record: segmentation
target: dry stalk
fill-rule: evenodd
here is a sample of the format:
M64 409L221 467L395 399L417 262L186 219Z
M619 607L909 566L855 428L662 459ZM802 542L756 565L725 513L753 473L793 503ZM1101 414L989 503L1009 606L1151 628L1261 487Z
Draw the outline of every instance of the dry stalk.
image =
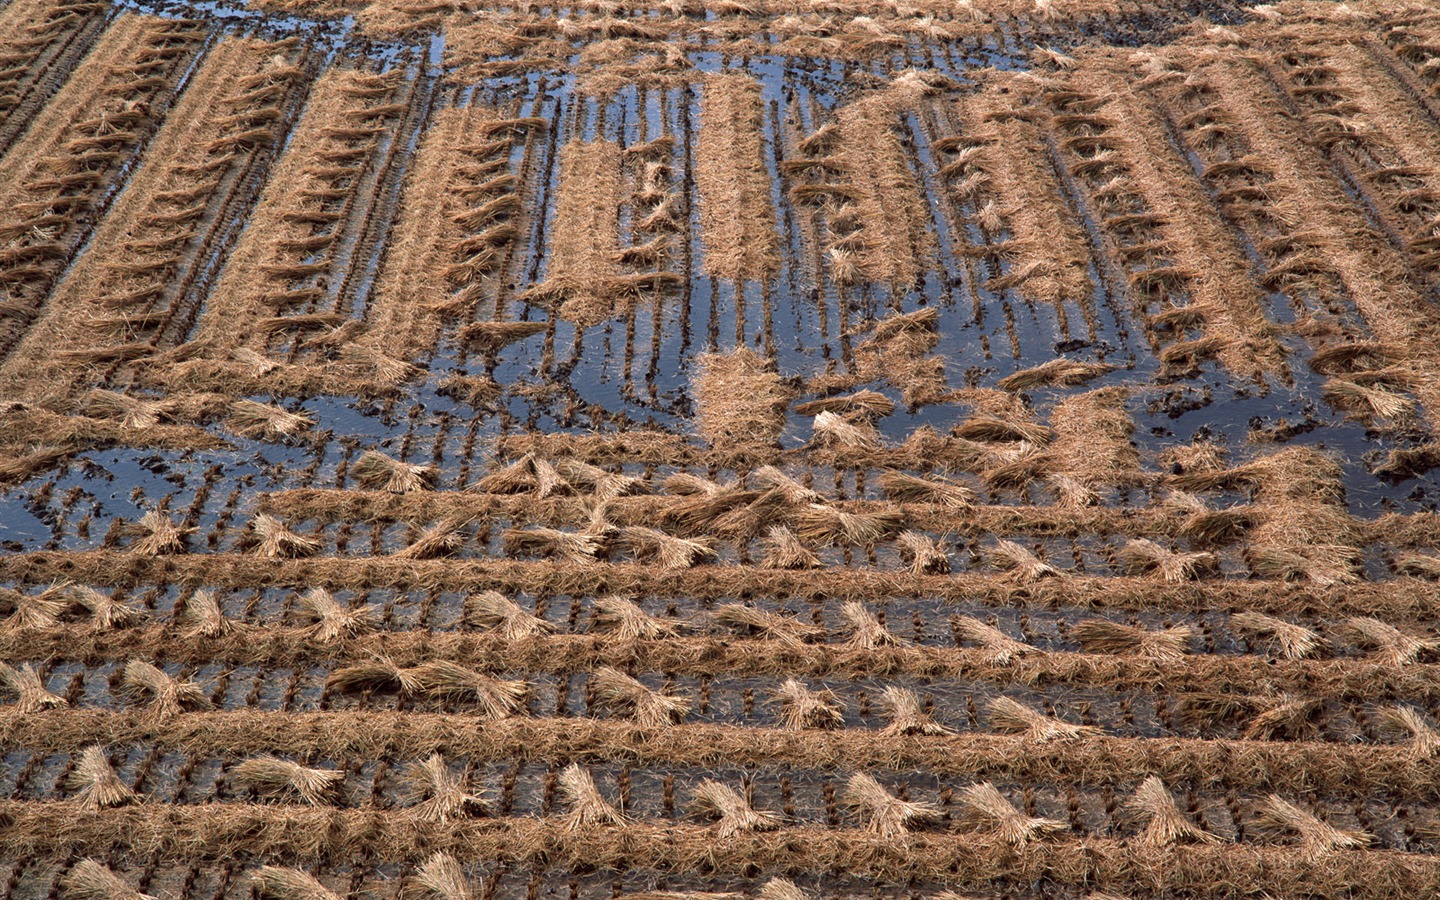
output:
M822 564L820 558L805 546L795 534L786 526L778 525L770 528L765 538L760 543L764 553L760 568L783 570L796 570L820 568Z
M1440 557L1427 554L1408 554L1398 559L1396 563L1397 574L1413 577L1421 577L1433 580L1440 579Z
M40 676L31 665L25 664L17 668L0 662L0 683L17 697L12 712L23 715L51 708L59 708L68 706L68 700L46 689Z
M10 588L0 588L0 600L4 601L12 608L3 625L3 629L18 631L46 629L60 625L60 616L65 612L66 604L57 598L58 590L54 588L47 589L37 594L27 594Z
M1265 701L1268 705L1251 719L1241 736L1247 740L1305 740L1312 739L1318 730L1317 717L1323 708L1323 700L1311 697L1298 697L1283 693Z
M437 852L425 860L406 884L405 895L413 900L475 900L462 868L457 860L448 853Z
M885 511L874 513L853 513L825 505L812 503L795 514L795 523L800 539L812 543L837 545L847 543L858 546L871 546L890 537L903 527L906 518L900 511Z
M1023 734L1026 738L1038 742L1046 742L1060 740L1071 740L1100 734L1102 730L1095 726L1072 724L1044 714L1003 695L990 702L987 711L991 726L1003 732Z
M797 506L822 502L823 498L820 494L800 483L775 466L766 465L752 471L749 476L754 482L781 497L787 505Z
M1141 626L1131 626L1100 619L1090 619L1072 628L1071 634L1087 652L1142 656L1159 660L1177 660L1189 652L1194 629L1185 625L1171 627L1160 631L1151 631Z
M177 613L177 619L188 626L187 635L209 637L220 637L231 633L237 629L237 624L225 617L218 599L213 591L205 590L198 590L183 603Z
M513 681L497 679L445 660L433 660L414 667L409 671L417 683L416 693L467 702L477 705L481 718L504 718L522 710L528 691L528 684L524 681Z
M1378 713L1379 722L1386 731L1406 738L1417 755L1423 757L1433 757L1440 749L1440 734L1419 709L1407 706L1401 706L1381 709Z
M1019 544L1009 540L1001 539L988 552L991 563L997 567L1012 572L1020 583L1029 584L1047 577L1058 577L1063 574L1060 570L1042 561L1032 552Z
M376 655L366 662L336 669L326 678L325 689L343 692L376 691L396 691L412 695L420 692L422 685L415 668L402 668L387 657Z
M252 886L257 895L265 900L344 900L341 896L331 891L315 878L302 870L267 865L260 868L252 880Z
M886 628L872 612L859 601L849 600L841 604L840 613L851 633L851 637L845 642L845 646L868 651L883 646L899 646L905 643Z
M506 347L525 338L545 332L548 326L542 322L496 321L470 323L457 331L457 340L461 343L473 348L485 355L493 357Z
M878 431L871 425L852 422L833 412L823 411L814 416L813 427L816 440L821 445L838 449L868 451L878 451L883 445L883 441Z
M848 394L822 398L798 404L793 407L793 411L799 415L814 416L826 411L845 415L856 415L872 419L885 417L893 414L896 405L889 397L877 391L867 389Z
M255 439L278 440L289 438L314 426L315 420L308 416L290 412L281 408L246 399L238 399L231 404L229 410L229 422L232 429L240 435Z
M1209 546L1229 542L1241 536L1255 524L1256 516L1253 510L1245 506L1220 509L1212 509L1200 498L1193 494L1181 491L1172 491L1165 499L1163 506L1181 513L1184 517L1178 532L1179 536L1188 538L1200 544Z
M989 652L985 658L991 663L997 665L1008 665L1018 657L1028 654L1038 652L1036 648L1021 641L1011 638L995 627L968 616L955 619L955 628L962 638L977 644Z
M483 814L489 806L483 797L470 793L464 777L453 772L441 753L433 753L423 761L406 765L399 778L404 801L410 807L410 814L420 821L444 824L450 821Z
M910 572L917 575L927 575L948 574L951 569L950 560L943 542L916 531L904 531L896 538L896 545L901 557Z
M891 720L882 733L893 735L941 735L954 734L954 731L936 721L933 716L926 712L918 695L912 690L894 685L886 686L878 701Z
M534 493L539 500L569 489L569 485L554 465L532 453L527 453L517 460L475 483L471 489L483 493L507 494Z
M705 779L694 789L693 808L698 815L715 820L716 835L723 839L745 831L772 831L783 825L783 819L779 814L765 810L757 810L741 795L729 787L711 779Z
M330 803L345 777L344 771L306 767L294 761L267 755L263 755L240 763L231 770L231 775L242 785L263 796L272 798L297 799L304 804L319 805Z
M553 632L555 628L554 624L527 611L513 601L494 591L485 591L466 598L464 620L469 624L498 632L508 639L513 640L534 637Z
M1232 615L1230 621L1233 627L1246 634L1268 639L1285 659L1301 659L1316 653L1326 644L1322 637L1312 629L1257 612L1243 612Z
M1016 848L1024 847L1030 841L1043 835L1067 830L1067 824L1053 819L1028 816L1021 812L989 782L973 784L961 791L956 798L964 808L963 815L965 820L995 832L1007 843Z
M1126 804L1129 811L1145 822L1145 827L1139 838L1142 843L1158 847L1166 847L1188 842L1217 843L1219 838L1205 831L1184 816L1166 785L1158 776L1151 775L1142 782L1135 794Z
M412 543L391 555L392 559L426 560L441 558L453 555L463 548L469 536L463 529L470 521L470 516L462 513L450 516L423 530Z
M80 861L65 875L60 884L64 900L156 900L152 896L139 892L118 875L95 860L86 858Z
M97 744L86 747L82 752L80 759L66 779L66 788L78 792L73 799L82 808L93 810L106 809L131 803L137 801L137 794L118 777L102 747Z
M203 689L195 683L174 678L152 664L141 660L131 660L126 664L123 674L123 686L136 700L147 705L151 714L158 718L167 718L189 709L210 709L211 703Z
M615 542L616 547L638 561L649 561L663 568L689 568L716 557L717 552L708 538L688 539L677 537L658 530L642 526L627 526L619 529Z
M594 625L596 630L611 633L622 640L645 640L676 636L679 630L676 622L649 615L636 602L620 596L599 597L595 602Z
M595 535L584 532L572 532L546 527L510 528L504 535L505 552L516 555L533 555L559 559L572 563L581 564L593 562L601 548L601 543Z
M1342 630L1351 634L1357 643L1372 651L1372 658L1381 665L1402 666L1414 663L1423 655L1430 655L1440 648L1440 641L1432 638L1422 638L1407 634L1390 624L1371 617L1351 617L1343 623Z
M736 629L746 634L777 642L789 647L798 647L803 644L825 639L825 632L822 627L787 616L742 604L732 603L722 605L714 611L714 618L716 622Z
M1216 554L1208 552L1187 552L1170 550L1150 540L1141 538L1128 541L1117 553L1128 575L1155 574L1168 583L1179 583L1195 579L1203 571L1213 570L1218 564L1219 560Z
M1321 820L1312 813L1273 794L1268 797L1259 810L1258 823L1261 827L1282 832L1293 832L1299 836L1302 848L1311 856L1316 857L1339 850L1363 848L1373 842L1373 836L1363 832L1338 829Z
M368 450L351 466L350 472L365 489L388 491L394 493L406 493L432 489L435 481L438 477L438 471L432 466L400 462L375 450Z
M865 773L857 773L849 779L843 793L843 802L858 814L865 823L866 829L887 839L900 839L913 828L938 819L939 811L929 803L904 801L893 795L873 777Z
M370 629L374 623L369 607L352 610L340 604L327 589L316 587L304 593L297 601L306 615L316 621L310 630L310 638L324 642L332 642L356 636Z
M257 513L247 527L246 539L254 548L254 552L258 555L271 558L296 558L314 555L320 551L321 543L314 538L293 532L280 520L268 514Z
M1045 387L1078 385L1115 370L1119 366L1105 363L1091 363L1060 358L1043 364L1016 372L996 383L1001 390L1020 392Z
M772 695L780 704L779 721L786 730L837 728L843 726L844 718L837 695L828 690L813 690L793 678L789 678Z
M894 502L932 504L950 509L963 509L971 506L975 498L974 492L964 485L941 478L927 478L894 471L886 471L879 476L880 483L887 497Z
M609 472L603 468L574 459L566 458L555 461L555 469L568 485L585 489L596 498L603 501L630 494L643 493L646 489L646 484L642 478Z
M118 421L123 429L143 430L153 428L173 415L176 405L173 401L153 401L105 390L96 389L86 394L82 401L82 408L92 417Z
M643 728L663 728L678 722L690 708L690 703L685 697L664 694L649 688L634 678L612 667L603 667L595 671L592 677L596 698L603 704L615 710L627 713Z
M127 526L121 530L140 537L130 547L131 552L138 555L149 556L184 553L187 549L185 537L193 529L179 527L167 513L160 510L151 510L143 515L139 521Z
M97 631L108 631L134 624L146 620L150 614L145 610L130 606L90 587L78 585L68 585L63 590L64 595L68 597L74 605L86 610L93 629Z
M566 820L571 831L598 826L620 826L627 823L627 818L601 795L590 772L577 763L573 763L560 773L558 780L559 787L571 810Z

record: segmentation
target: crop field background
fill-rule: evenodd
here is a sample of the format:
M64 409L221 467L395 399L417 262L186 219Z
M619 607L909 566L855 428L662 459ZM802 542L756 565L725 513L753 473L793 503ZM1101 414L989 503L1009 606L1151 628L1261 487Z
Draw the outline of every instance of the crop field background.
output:
M1419 897L1440 895L1440 13L1421 2L1034 0L294 0L0 1L0 900L957 900L968 897Z

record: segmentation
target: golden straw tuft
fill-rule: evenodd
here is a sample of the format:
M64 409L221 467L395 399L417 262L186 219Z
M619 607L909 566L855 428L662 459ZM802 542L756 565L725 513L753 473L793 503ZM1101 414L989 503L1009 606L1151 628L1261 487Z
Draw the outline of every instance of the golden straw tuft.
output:
M1189 652L1194 629L1184 625L1171 627L1160 631L1151 631L1141 626L1132 626L1100 619L1093 619L1082 622L1071 630L1071 635L1087 652L1145 656L1152 659L1172 661L1180 658Z
M597 826L619 826L627 823L627 818L603 797L590 772L577 763L573 763L560 773L558 780L560 790L571 809L566 821L571 831Z
M307 767L293 761L269 755L263 755L245 761L234 767L230 773L237 782L263 796L273 798L296 799L311 806L329 803L346 776L343 771Z
M612 667L603 667L595 671L592 677L595 693L599 702L610 708L628 713L640 726L648 728L662 728L674 724L681 719L690 708L690 702L684 697L664 694L649 688L636 679Z
M141 660L130 660L124 668L122 681L126 690L138 701L147 705L151 714L158 718L167 718L187 710L210 709L211 703L203 689L195 683L174 678L152 664Z
M1220 839L1205 831L1184 816L1166 785L1158 776L1151 775L1142 782L1135 794L1126 804L1129 811L1146 824L1139 838L1142 843L1158 847L1190 842L1215 843Z
M889 839L901 838L913 828L938 819L939 811L929 803L904 801L893 795L873 777L864 773L857 773L849 779L843 793L843 802L858 814L864 822L867 830Z
M484 798L469 791L464 777L453 772L442 755L437 751L422 761L407 765L399 776L402 796L412 816L421 821L443 824L485 813L489 807Z
M1042 713L1003 695L991 701L987 710L989 719L993 727L1003 732L1023 734L1027 739L1039 742L1047 742L1059 740L1071 740L1100 734L1101 730L1095 726L1072 724Z
M98 745L90 745L82 751L80 759L66 778L66 789L78 791L73 800L85 809L94 810L107 809L137 801L137 794L121 780L111 765L103 748Z
M1028 816L1021 812L989 782L973 784L961 791L956 798L963 808L962 816L964 820L995 832L1006 843L1017 848L1023 847L1033 839L1049 834L1067 830L1066 824L1052 819Z
M693 807L698 815L715 820L716 835L721 838L727 838L744 831L770 831L779 828L783 821L779 814L769 811L756 809L741 795L729 787L711 779L705 779L694 790Z
M837 695L828 690L813 690L793 678L789 678L772 695L780 705L780 720L782 727L788 730L838 728L844 724L844 718Z
M513 601L494 591L485 591L471 596L465 602L464 619L467 624L497 632L509 640L527 639L555 631L554 624L527 611Z

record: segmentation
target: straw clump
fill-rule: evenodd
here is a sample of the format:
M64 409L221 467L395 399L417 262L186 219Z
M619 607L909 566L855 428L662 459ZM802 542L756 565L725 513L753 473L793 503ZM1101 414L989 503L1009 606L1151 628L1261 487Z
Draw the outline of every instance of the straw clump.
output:
M904 531L896 539L896 547L911 574L930 575L947 574L951 569L950 559L943 542L916 531Z
M555 628L554 624L527 611L513 601L494 591L484 591L467 598L464 614L466 623L478 627L497 632L509 640L532 638L553 632Z
M610 708L627 713L643 728L662 728L675 724L690 710L690 703L686 698L662 693L647 687L636 679L612 667L602 667L596 671L592 677L595 693L599 701Z
M532 555L558 559L577 564L593 563L602 548L601 540L593 533L568 531L546 527L510 528L504 535L504 547L506 552L513 555Z
M558 776L558 785L562 795L570 807L567 824L571 831L598 826L620 826L627 823L628 819L601 794L590 772L577 763L572 763Z
M1071 630L1071 634L1087 652L1142 656L1158 660L1175 661L1189 652L1193 629L1189 626L1175 626L1159 631L1151 631L1140 626L1131 626L1105 620L1094 619L1084 621Z
M799 538L785 525L772 526L760 543L764 554L761 563L761 568L779 570L802 570L820 568L822 563L819 557L801 542Z
M1230 622L1234 627L1243 633L1265 639L1276 649L1284 659L1302 659L1316 654L1325 646L1325 640L1312 629L1257 612L1243 612L1232 615Z
M85 611L89 619L92 629L103 632L125 627L145 621L150 616L146 610L133 607L93 588L79 585L68 585L63 590L63 594L71 601L74 606Z
M136 700L144 703L156 718L167 718L188 710L208 709L212 704L203 689L195 683L174 678L152 664L141 660L131 660L125 666L122 679L125 688Z
M345 777L343 771L306 767L294 761L268 755L245 760L229 772L238 783L265 797L297 800L308 805L322 805L330 802Z
M627 526L619 529L615 539L616 548L638 560L652 562L664 568L689 568L716 557L716 551L709 539L688 539L670 535L656 529L640 526Z
M720 606L713 614L716 623L768 640L772 640L793 648L812 642L825 639L825 630L818 625L803 622L795 618L744 604L732 603Z
M1067 830L1066 823L1047 818L1028 816L1021 812L991 783L986 782L972 785L961 791L956 798L963 808L963 817L966 821L995 832L1010 846L1020 848L1039 837Z
M316 421L311 417L247 399L234 400L229 409L229 421L231 429L245 437L270 440L282 440L292 437L313 427Z
M159 510L151 510L146 513L136 522L126 526L121 530L139 538L129 547L132 553L141 556L153 556L171 554L180 554L186 551L186 535L193 529L177 525L167 512Z
M1021 656L1038 652L1037 648L1018 640L1011 638L995 627L971 617L965 616L954 620L954 628L962 638L977 644L987 651L986 659L994 665L1008 665Z
M405 885L405 895L413 900L475 900L460 863L448 853L437 852L426 859Z
M344 606L326 589L317 587L309 590L300 596L298 603L304 614L314 621L309 631L310 638L323 642L333 642L356 636L369 630L373 625L373 619L368 606L352 610Z
M954 734L953 730L936 721L931 714L927 713L918 695L912 690L894 685L885 688L879 699L880 704L885 710L891 721L883 731L884 734L897 735L921 735L936 736Z
M268 514L258 513L252 518L247 530L247 538L257 555L269 558L296 558L314 555L319 552L321 546L319 541L314 538L293 532L280 520Z
M151 895L145 894L132 887L121 877L97 861L89 858L80 860L61 880L60 885L65 900L156 900Z
M1440 649L1440 640L1432 638L1423 638L1408 634L1390 624L1371 617L1350 617L1343 623L1342 630L1350 635L1361 645L1372 651L1371 658L1381 665L1392 666L1405 666L1430 656Z
M728 353L704 354L698 358L699 372L693 386L697 409L695 419L702 437L714 447L731 447L755 443L774 444L782 430L791 395L771 363L745 347Z
M795 731L809 729L839 728L844 724L844 717L838 697L829 690L815 690L790 677L772 694L780 707L779 721L784 729Z
M0 662L0 684L17 698L12 710L17 714L25 715L48 709L68 707L68 700L48 690L40 676L31 665L25 664L17 668Z
M88 810L107 809L135 802L138 798L136 792L123 782L113 768L103 748L98 745L91 745L84 749L72 772L66 778L66 788L77 792L73 799L75 803Z
M1128 575L1153 574L1168 583L1179 583L1195 579L1203 572L1217 568L1219 561L1218 555L1210 552L1188 552L1171 550L1144 538L1127 541L1117 554Z
M58 626L67 605L59 598L59 591L52 588L36 594L29 594L9 588L0 588L0 600L10 607L10 611L2 626L5 631L22 631L48 629Z
M1405 738L1417 756L1431 757L1440 751L1440 733L1419 709L1407 705L1381 709L1378 713L1378 719L1384 731Z
M417 464L401 462L374 450L368 450L350 467L350 472L364 488L374 490L381 490L393 493L408 493L432 489L439 472L434 467Z
M765 810L757 810L741 795L727 786L711 779L705 779L696 787L693 798L693 808L700 816L715 820L716 835L723 839L745 831L770 831L779 828L784 821L779 814Z
M1061 576L1063 572L1043 561L1028 549L1013 541L1001 539L988 552L991 563L997 567L1011 572L1018 581L1024 584L1033 583L1044 578Z
M262 867L252 878L252 885L257 895L265 900L344 900L341 896L325 887L318 879L301 870L267 865Z
M974 492L965 485L942 478L927 478L894 471L888 471L881 474L879 481L887 497L894 502L932 504L950 509L964 509L973 505L975 498Z
M1022 734L1026 739L1038 742L1072 740L1101 734L1101 730L1095 726L1072 724L1044 714L1003 695L990 702L987 712L991 725L1002 732Z
M932 804L901 800L893 795L873 777L865 773L857 773L849 779L843 793L843 802L863 820L867 830L888 839L901 839L912 829L938 819L939 811Z
M1183 815L1168 788L1158 776L1151 775L1144 780L1127 804L1127 809L1146 824L1139 838L1141 842L1149 846L1166 847L1181 843L1217 843L1219 838L1205 831Z
M401 772L400 781L403 797L409 808L409 814L421 821L442 824L486 813L489 805L482 796L470 792L464 777L453 772L441 753L433 753L424 760L409 765Z
M224 616L219 600L213 591L205 590L198 590L183 602L176 614L177 619L187 627L186 634L192 637L221 637L234 632L242 626Z
M596 629L610 633L622 640L647 640L675 636L679 630L675 622L659 618L646 612L635 602L625 597L609 596L595 600L595 614L594 621Z
M850 600L841 604L840 613L852 635L844 643L849 648L869 651L884 646L901 646L904 642L885 627L875 614L858 601Z
M461 700L475 705L483 718L503 718L522 711L529 687L525 681L498 679L445 660L436 660L423 663L409 670L409 675L417 682L412 692L448 699Z
M1373 842L1373 836L1361 831L1337 829L1319 818L1314 814L1273 794L1261 804L1257 822L1263 828L1283 833L1294 833L1299 837L1301 846L1309 857L1315 858L1339 850L1363 848Z
M1095 363L1059 358L1040 365L1019 371L997 382L997 386L1003 390L1019 392L1045 387L1079 385L1118 369L1117 365L1105 363Z

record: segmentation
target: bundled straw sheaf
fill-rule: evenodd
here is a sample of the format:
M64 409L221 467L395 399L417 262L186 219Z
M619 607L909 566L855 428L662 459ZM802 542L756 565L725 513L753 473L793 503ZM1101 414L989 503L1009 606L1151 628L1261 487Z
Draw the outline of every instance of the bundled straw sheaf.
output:
M230 774L239 784L265 797L300 801L311 806L329 803L344 780L344 771L307 767L294 761L268 755L263 755L242 762L233 768Z
M823 640L825 636L825 629L815 624L803 622L793 617L743 604L733 603L719 606L712 615L717 623L734 629L744 634L779 642L790 647L797 647L803 644Z
M166 718L188 710L209 709L211 702L201 687L195 683L174 678L152 664L141 660L131 660L125 666L122 679L125 688L137 701L145 704L152 715L158 718Z
M47 709L65 707L69 704L66 699L48 690L40 676L31 665L25 664L17 668L0 662L0 685L17 697L12 711L23 715Z
M873 777L865 773L857 773L850 778L843 792L843 802L861 818L867 830L888 839L902 838L912 829L938 819L940 811L931 804L901 800L893 795Z
M1032 552L1018 543L1009 540L1001 539L987 552L991 563L997 567L1011 572L1020 583L1029 584L1048 577L1058 577L1063 574L1060 570L1044 562Z
M912 690L889 684L879 696L879 703L890 719L890 724L883 730L883 734L906 735L945 735L955 733L934 719L925 709L920 697Z
M647 728L662 728L676 723L689 711L690 703L686 698L662 693L647 687L636 679L612 667L602 667L593 673L592 682L598 701L610 708L628 714L640 725Z
M314 621L309 633L313 639L324 642L332 642L358 635L370 629L374 622L369 608L365 606L352 610L344 606L325 588L316 587L307 591L298 598L298 603L305 616Z
M916 531L904 531L896 539L896 545L902 559L911 573L919 575L948 574L951 569L950 560L943 542Z
M987 660L996 665L1008 665L1016 659L1024 655L1039 652L1035 647L1010 637L995 627L965 615L954 620L953 626L959 636L978 645L987 651Z
M527 453L515 461L499 469L472 485L471 490L483 493L508 494L533 493L537 499L543 499L552 495L568 491L570 486L555 464L532 453Z
M439 473L433 466L401 462L374 450L367 450L350 468L350 472L362 487L373 490L381 490L393 493L408 493L432 489Z
M898 511L882 511L871 513L850 512L826 505L813 503L795 513L794 519L798 535L803 541L824 545L840 545L871 546L889 538L899 531L905 524L904 514Z
M788 730L838 728L844 724L844 717L838 697L829 690L813 690L795 679L790 677L772 695L780 706L779 719L782 727Z
M1045 387L1079 385L1115 370L1118 366L1106 363L1095 363L1059 358L1037 366L1018 371L1000 380L996 385L1003 390L1020 392Z
M1440 640L1429 637L1419 637L1408 634L1390 624L1371 617L1350 617L1343 623L1342 630L1350 634L1355 641L1373 652L1371 658L1378 663L1389 666L1403 666L1411 664L1440 650Z
M284 523L269 514L257 513L248 525L246 539L257 555L270 558L295 558L315 555L320 549L320 542L314 538L291 531Z
M122 531L138 538L130 545L130 551L136 555L147 556L184 553L186 549L186 535L194 529L177 525L168 513L161 510L151 510L144 514L139 520L124 527Z
M229 424L234 431L245 437L269 440L283 440L310 429L316 424L313 418L277 407L246 399L234 400L229 409Z
M470 792L464 776L454 772L440 753L433 753L424 760L408 765L402 770L400 781L404 802L408 805L410 814L419 820L444 824L451 821L484 814L489 806L482 796Z
M628 819L601 794L590 772L577 763L572 763L559 774L558 781L559 790L570 808L566 823L572 831L597 826L619 826L627 823Z
M498 679L469 669L447 660L433 660L414 667L408 671L416 683L415 692L430 696L461 701L475 705L480 716L487 718L503 718L522 711L528 691L527 682Z
M301 870L267 865L262 867L252 878L252 886L258 896L264 900L344 900L341 896L328 889L315 877Z
M901 503L933 504L951 509L963 509L972 505L976 496L970 488L960 483L937 477L922 477L894 471L887 471L880 475L879 482L889 500Z
M802 570L820 568L822 563L819 557L802 543L800 539L786 526L778 525L770 528L765 537L759 542L764 555L760 564L761 568L777 570Z
M53 628L59 625L61 616L65 611L66 603L60 599L61 589L53 587L36 594L29 594L9 588L0 588L0 602L4 602L10 609L3 625L5 631L23 631Z
M392 559L424 560L441 558L453 555L463 549L470 536L464 529L472 521L469 515L461 513L449 516L421 531L419 535L405 547L390 555Z
M494 591L484 591L466 598L464 617L467 624L497 632L509 640L535 637L553 632L556 625L524 609L513 601Z
M1212 570L1218 566L1219 558L1212 552L1188 552L1171 550L1144 538L1129 540L1117 553L1127 575L1155 574L1167 583L1179 583L1194 579L1205 571Z
M621 640L657 639L677 635L679 628L675 621L659 618L644 611L635 601L619 596L599 597L595 602L594 626L596 630L613 634Z
M102 747L98 745L92 745L85 748L65 782L66 788L77 792L73 799L81 807L92 810L106 809L134 802L137 798L136 793L118 777Z
M601 539L592 533L568 531L548 527L536 526L525 528L511 528L505 532L503 540L506 553L521 556L538 556L557 559L576 564L593 563L603 547Z
M715 557L717 552L708 538L686 539L670 535L658 530L642 526L627 526L619 529L615 539L615 547L638 561L652 562L664 568L688 568Z
M1142 843L1158 847L1190 842L1217 843L1219 838L1205 831L1190 820L1182 813L1170 791L1158 776L1151 775L1146 778L1126 805L1129 812L1145 824L1139 838Z
M1264 614L1255 612L1241 612L1231 616L1231 625L1242 633L1264 639L1276 649L1281 657L1289 659L1301 659L1318 653L1325 645L1324 639L1312 629Z
M1400 706L1381 709L1377 714L1379 722L1385 732L1405 739L1419 757L1433 757L1440 749L1440 733L1421 710L1409 706Z
M839 450L875 451L881 448L883 441L879 433L873 425L861 422L854 422L833 412L823 411L814 416L813 429L817 444Z
M783 821L780 815L771 811L755 809L747 799L729 787L711 779L705 779L695 788L692 806L698 815L715 821L716 835L721 838L727 838L744 831L769 831L779 828Z
M1071 740L1100 734L1102 730L1095 726L1073 724L1057 719L1026 706L1010 698L1001 696L992 701L987 708L988 718L993 728L1003 732L1021 734L1028 739L1038 742L1047 742L1061 740Z
M848 600L841 605L840 614L851 634L844 646L862 650L873 650L882 646L899 646L905 642L890 632L874 613L867 608L860 601Z
M342 692L379 691L396 691L406 694L415 695L420 693L423 686L418 673L414 667L402 667L386 656L376 655L367 661L334 670L325 681L326 689Z
M66 585L62 592L74 606L86 611L92 628L96 631L109 631L142 622L150 616L146 610L136 608L90 587L79 585Z
M403 894L411 900L475 900L460 863L448 853L436 852L424 861L407 882Z
M218 598L212 590L197 590L181 604L176 614L177 620L188 627L186 633L191 636L220 637L231 633L241 626L225 617Z
M1009 845L1018 848L1023 847L1032 840L1043 836L1067 830L1068 826L1062 822L1048 818L1028 816L1021 812L989 782L973 784L961 791L956 798L962 807L964 820L977 826L994 832Z
M1152 631L1140 626L1134 626L1098 619L1091 619L1080 623L1071 630L1071 635L1088 652L1143 656L1159 660L1177 660L1189 652L1193 629L1187 625L1175 626L1159 631Z
M1359 830L1342 830L1329 825L1314 814L1273 794L1262 803L1258 812L1257 823L1260 827L1282 833L1293 833L1299 837L1301 846L1309 856L1318 857L1338 850L1359 849L1373 842L1373 836Z
M121 877L95 860L86 858L79 861L60 881L61 895L66 900L156 900L151 895L145 894L132 887Z

